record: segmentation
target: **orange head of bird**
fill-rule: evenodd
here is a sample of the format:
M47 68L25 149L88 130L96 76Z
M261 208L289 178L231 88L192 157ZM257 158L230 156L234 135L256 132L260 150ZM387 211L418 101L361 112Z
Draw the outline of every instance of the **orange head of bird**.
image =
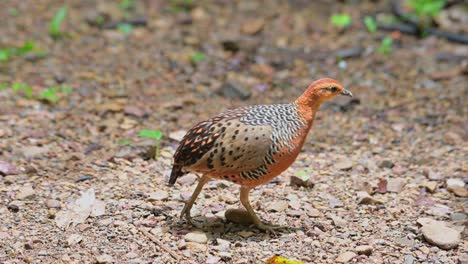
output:
M339 95L349 96L352 97L352 93L344 88L339 82L333 79L329 78L322 78L311 83L304 93L297 99L297 103L303 106L312 106L314 105L319 106L323 102L332 98Z

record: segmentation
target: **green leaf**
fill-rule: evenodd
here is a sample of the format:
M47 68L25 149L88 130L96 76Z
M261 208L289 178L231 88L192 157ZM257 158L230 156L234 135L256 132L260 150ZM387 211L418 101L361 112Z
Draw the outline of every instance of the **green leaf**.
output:
M15 8L10 8L9 10L9 14L12 16L17 16L19 15L19 11Z
M392 52L393 40L392 38L387 36L387 37L384 38L381 43L377 49L380 52L384 54L390 54Z
M132 142L126 139L122 139L118 141L118 145L121 146L130 145L134 144Z
M374 19L370 16L366 16L364 19L364 23L367 29L370 33L375 33L377 30L377 25Z
M420 17L422 16L426 16L433 17L437 16L445 5L445 1L443 0L407 0L409 6L413 9L415 14Z
M133 9L135 6L135 2L132 0L121 0L119 4L120 8L124 10L126 10Z
M3 62L7 62L9 60L11 53L10 49L0 49L0 61Z
M49 32L52 37L56 38L61 36L62 34L61 29L61 25L64 20L66 16L68 11L67 7L61 7L55 14L53 18L50 22L49 25Z
M303 182L305 182L309 180L311 176L312 170L307 169L305 170L301 170L296 173L296 176L302 179Z
M24 89L25 86L26 88L26 84L22 83L14 83L12 86L13 91L17 92L18 91Z
M142 137L149 138L157 140L159 140L161 139L163 134L162 131L158 130L141 130L138 135L138 136Z
M343 28L349 26L351 23L351 17L347 14L333 14L331 17L331 23L336 26L340 28Z
M124 34L127 35L133 30L133 26L131 24L127 23L119 23L117 26L118 31L119 31Z
M23 91L25 95L26 98L31 99L33 98L32 89L30 86L25 86L23 89Z
M0 90L8 89L10 86L10 85L2 83L0 83Z
M195 53L190 56L190 59L193 64L197 64L205 60L206 59L206 55L202 53L198 52Z
M57 90L53 88L47 88L39 94L39 98L50 102L52 103L56 103L58 101Z
M73 90L73 88L69 86L60 86L56 87L57 90L65 94L70 94Z
M34 50L35 46L35 43L32 41L26 41L28 42L24 42L23 46L22 46L18 48L14 48L13 51L14 54L20 56L28 53Z

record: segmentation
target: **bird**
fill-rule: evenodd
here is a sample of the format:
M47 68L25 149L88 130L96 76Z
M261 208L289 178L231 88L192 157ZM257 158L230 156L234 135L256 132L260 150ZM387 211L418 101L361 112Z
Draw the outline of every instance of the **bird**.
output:
M294 162L302 148L314 121L315 116L321 104L339 95L352 97L352 93L344 88L338 81L330 78L322 78L312 82L304 92L292 103L244 106L226 111L207 120L200 122L187 131L185 135L181 140L173 156L174 161L170 176L168 185L173 186L178 178L190 172L202 175L192 195L186 202L179 217L185 216L187 222L192 223L190 211L195 201L206 183L212 180L225 180L240 185L240 202L245 208L255 226L262 231L273 232L278 227L263 223L250 205L249 196L250 190L273 179L284 171Z

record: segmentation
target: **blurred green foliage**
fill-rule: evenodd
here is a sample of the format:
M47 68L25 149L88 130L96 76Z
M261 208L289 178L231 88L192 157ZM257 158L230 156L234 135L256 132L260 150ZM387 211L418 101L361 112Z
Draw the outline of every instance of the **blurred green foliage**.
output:
M49 34L54 38L58 38L62 36L63 34L63 32L61 30L61 26L67 14L68 10L68 8L66 7L61 7L55 14L49 24Z
M346 14L333 14L330 19L331 23L335 26L340 28L344 28L349 26L350 24L351 26L351 19L350 15Z

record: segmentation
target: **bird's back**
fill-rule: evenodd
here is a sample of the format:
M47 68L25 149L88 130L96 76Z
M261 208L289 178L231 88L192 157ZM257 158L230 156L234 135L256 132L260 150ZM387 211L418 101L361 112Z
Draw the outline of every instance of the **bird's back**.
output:
M188 171L207 173L213 177L227 180L244 185L257 185L278 175L293 162L302 146L304 139L310 125L301 117L295 104L276 104L274 105L259 105L234 109L225 112L208 120L199 123L189 130L182 140L174 156L174 166L171 175L170 184L174 184L177 178Z

